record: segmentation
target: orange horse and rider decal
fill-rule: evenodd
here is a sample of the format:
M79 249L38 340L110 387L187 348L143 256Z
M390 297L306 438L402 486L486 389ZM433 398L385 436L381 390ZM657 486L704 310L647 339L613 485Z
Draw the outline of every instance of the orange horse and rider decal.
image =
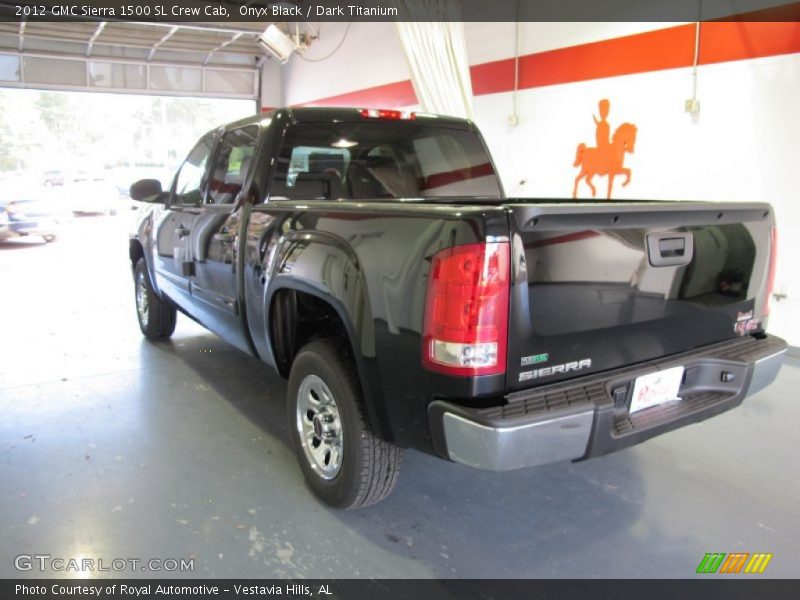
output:
M573 198L577 198L578 185L583 178L595 197L597 192L592 180L595 175L608 176L607 194L606 198L610 200L615 177L619 175L625 175L626 179L621 185L625 186L630 183L631 170L624 166L624 153L634 153L637 129L635 125L628 123L621 124L610 138L610 126L607 119L610 108L610 102L606 98L599 101L599 118L593 115L596 127L596 147L588 147L583 142L578 145L573 167L582 167L574 182Z

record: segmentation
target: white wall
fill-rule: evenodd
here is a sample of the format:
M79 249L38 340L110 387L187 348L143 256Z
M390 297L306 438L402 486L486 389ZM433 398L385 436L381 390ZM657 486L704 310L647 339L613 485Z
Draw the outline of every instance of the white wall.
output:
M782 56L701 66L698 79L699 117L694 119L682 110L692 91L691 69L676 69L521 90L517 98L519 125L511 128L506 121L512 110L511 92L475 97L476 121L487 139L508 193L534 197L570 197L577 169L572 166L578 142L594 145L595 128L592 118L601 97L611 100L609 120L612 130L625 120L639 127L635 154L626 156L626 164L634 173L627 189L615 184L615 198L697 199L719 201L768 201L774 205L779 225L779 261L775 290L788 289L789 299L772 303L771 330L800 346L800 315L800 272L792 263L800 254L800 179L796 175L800 146L800 53ZM392 25L354 23L341 49L330 59L313 64L294 57L283 69L283 103L292 105L408 79L408 69ZM633 23L524 23L520 29L521 55L674 25ZM513 57L515 23L469 23L464 25L471 65ZM309 50L308 57L324 56L339 42L346 24L322 24L322 39ZM595 178L599 197L604 197L605 178ZM581 184L580 197L589 197L588 189ZM524 178L528 183L517 190L517 182Z
M285 104L292 105L307 103L323 98L385 84L409 79L410 76L393 23L363 23L353 22L341 47L333 56L321 62L309 62L296 55L292 56L284 71ZM348 23L320 23L320 39L315 41L305 54L305 59L314 60L327 56L341 41Z

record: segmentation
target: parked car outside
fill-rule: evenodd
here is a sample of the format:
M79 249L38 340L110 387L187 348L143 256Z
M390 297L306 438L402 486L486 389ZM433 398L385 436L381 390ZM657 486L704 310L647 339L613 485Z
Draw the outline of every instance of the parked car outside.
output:
M64 194L73 213L77 215L97 214L116 215L121 205L119 192L114 184L102 176L86 174L80 174L73 177L64 187Z
M12 238L32 235L41 237L48 243L54 241L58 235L62 224L70 219L71 215L65 210L59 199L41 188L31 188L27 190L0 190L0 241Z
M66 176L65 172L60 170L49 170L44 172L42 178L42 182L45 187L61 186L65 183Z

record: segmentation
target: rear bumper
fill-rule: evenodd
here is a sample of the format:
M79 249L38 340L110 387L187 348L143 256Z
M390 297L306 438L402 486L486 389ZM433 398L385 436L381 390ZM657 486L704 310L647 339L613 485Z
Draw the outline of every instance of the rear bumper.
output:
M609 453L641 442L668 431L709 418L737 406L747 397L765 388L775 380L784 361L787 345L781 338L771 336L761 339L741 338L656 361L515 393L507 396L505 405L488 408L468 408L441 400L434 401L429 407L429 421L435 451L441 456L479 469L507 470L568 460L580 460ZM680 365L685 366L685 377L680 389L681 401L665 404L629 414L628 409L634 380L639 376Z

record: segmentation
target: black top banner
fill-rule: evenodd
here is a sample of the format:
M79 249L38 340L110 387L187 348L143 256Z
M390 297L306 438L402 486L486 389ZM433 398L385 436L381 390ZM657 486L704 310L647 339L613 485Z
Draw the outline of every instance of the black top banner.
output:
M800 21L800 3L777 0L287 0L279 3L262 0L76 0L19 0L15 2L0 0L0 21L58 22L63 21L204 22L224 23L247 22L312 22L450 21L535 21L542 22L689 21L730 20L753 21Z

